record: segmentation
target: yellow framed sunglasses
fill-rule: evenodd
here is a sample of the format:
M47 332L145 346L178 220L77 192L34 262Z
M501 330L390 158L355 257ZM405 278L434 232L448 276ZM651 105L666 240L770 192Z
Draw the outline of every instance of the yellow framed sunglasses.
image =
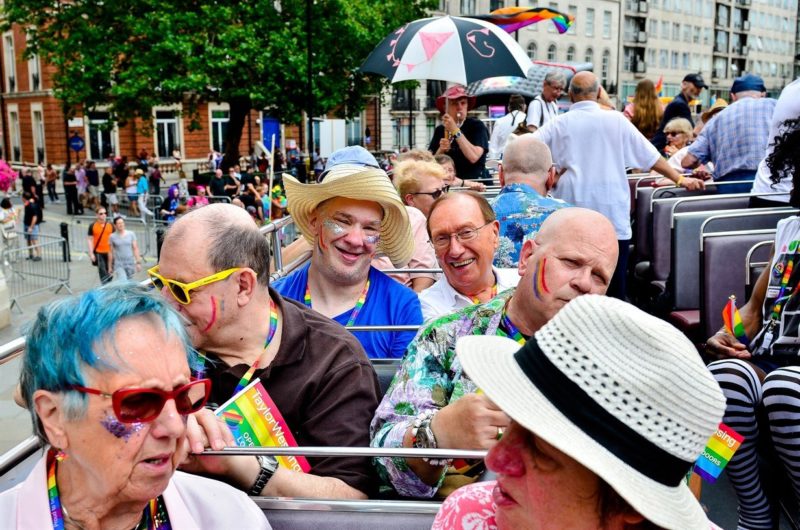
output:
M231 275L235 272L240 270L241 267L231 268L208 276L187 284L161 276L158 271L159 264L147 270L147 273L155 287L160 290L166 285L174 298L183 305L187 305L191 302L190 291L206 285L227 279Z

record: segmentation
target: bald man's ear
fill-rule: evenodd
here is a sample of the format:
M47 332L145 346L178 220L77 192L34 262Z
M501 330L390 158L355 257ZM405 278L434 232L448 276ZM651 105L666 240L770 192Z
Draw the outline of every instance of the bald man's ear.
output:
M533 239L527 239L524 243L520 251L518 266L518 273L520 277L524 277L529 268L529 263L530 259L538 245Z
M253 299L257 285L257 274L251 268L243 268L235 274L238 276L236 281L237 291L236 295L238 304L241 308L245 306Z
M557 173L556 169L553 164L549 169L547 175L545 183L545 188L547 193L554 188L557 181Z
M498 174L499 180L501 187L505 186L505 177L503 163L499 161L498 166Z

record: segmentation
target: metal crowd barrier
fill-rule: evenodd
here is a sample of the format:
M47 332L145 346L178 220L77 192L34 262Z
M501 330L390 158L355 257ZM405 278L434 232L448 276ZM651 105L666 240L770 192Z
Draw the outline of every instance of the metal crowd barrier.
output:
M66 239L59 237L40 234L35 245L28 245L24 233L19 233L16 239L18 246L7 245L2 251L2 262L5 269L5 276L11 302L11 308L16 307L21 311L20 299L38 293L55 289L54 294L59 292L63 288L72 294L69 284L70 276ZM42 259L32 259L34 256Z
M166 222L149 217L144 222L140 217L124 216L126 230L135 233L141 257L155 256L157 245L156 229L167 227ZM88 232L90 225L98 220L93 216L85 215L83 216L74 216L68 224L69 244L73 259L79 260L88 260ZM113 217L108 217L109 224L113 223Z

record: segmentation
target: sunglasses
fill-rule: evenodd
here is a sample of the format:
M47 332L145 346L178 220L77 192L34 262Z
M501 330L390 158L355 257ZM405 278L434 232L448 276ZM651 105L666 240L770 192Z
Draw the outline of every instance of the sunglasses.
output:
M448 193L450 186L447 185L443 187L432 192L420 192L412 193L410 194L415 195L424 194L429 195L435 200L442 196L443 194Z
M163 277L158 273L159 265L156 265L147 271L148 274L154 286L161 291L165 284L174 298L183 305L187 305L191 302L190 291L206 285L227 279L231 275L235 272L241 269L241 267L231 268L208 276L187 284L174 280Z
M173 399L178 412L184 416L198 411L204 407L210 392L212 382L208 379L199 379L170 391L166 391L153 388L134 388L117 390L111 394L95 389L73 384L72 389L83 393L97 395L111 399L114 412L119 421L125 423L146 423L151 422L157 418L168 400Z
M682 132L680 131L665 131L665 135L668 136L672 136L682 134Z

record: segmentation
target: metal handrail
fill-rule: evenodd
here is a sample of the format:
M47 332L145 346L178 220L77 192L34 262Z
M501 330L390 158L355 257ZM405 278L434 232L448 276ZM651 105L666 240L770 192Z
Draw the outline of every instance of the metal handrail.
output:
M437 513L442 503L437 501L399 500L342 500L252 497L253 501L263 510L323 511L330 512L353 512L387 514L414 514L433 515Z
M205 451L201 454L210 456L257 455L289 456L326 457L332 456L339 457L382 457L405 458L428 458L481 459L485 458L487 450L435 449L409 448L403 447L399 448L326 446L307 446L305 447L230 447L215 451Z
M12 360L24 351L26 341L25 337L19 337L0 346L0 365L1 365Z
M5 453L0 455L0 476L11 470L40 448L41 444L38 438L34 436L30 436Z

